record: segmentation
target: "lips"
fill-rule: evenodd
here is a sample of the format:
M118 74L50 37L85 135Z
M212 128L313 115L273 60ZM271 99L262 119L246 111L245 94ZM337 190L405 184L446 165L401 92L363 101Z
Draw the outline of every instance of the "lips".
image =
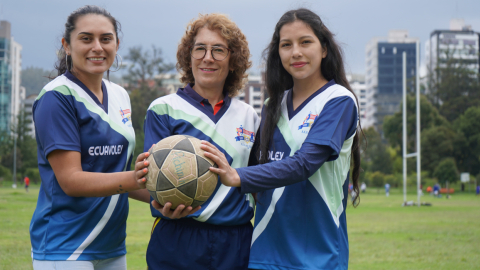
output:
M306 65L308 63L306 62L295 62L290 65L293 66L295 68L300 68Z
M208 68L200 68L200 70L204 71L202 72L207 72L208 73L216 71L218 69Z

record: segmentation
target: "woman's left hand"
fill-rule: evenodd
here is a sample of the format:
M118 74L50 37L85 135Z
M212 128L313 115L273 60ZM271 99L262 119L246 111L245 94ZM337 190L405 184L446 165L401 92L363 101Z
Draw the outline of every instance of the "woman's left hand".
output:
M218 168L210 167L211 171L219 175L222 183L227 186L240 187L241 183L240 177L235 169L231 167L224 154L219 150L212 144L206 141L202 141L200 148L205 151L205 156L209 158L217 164Z

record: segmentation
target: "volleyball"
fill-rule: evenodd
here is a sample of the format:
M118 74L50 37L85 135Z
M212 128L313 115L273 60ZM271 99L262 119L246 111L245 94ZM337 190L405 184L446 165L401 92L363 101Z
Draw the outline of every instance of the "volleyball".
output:
M218 181L218 175L210 171L209 168L216 165L212 160L204 156L204 152L200 147L201 141L194 137L186 135L173 135L162 140L153 146L147 159L149 162L149 170L146 176L146 187L150 194L159 204L164 205L168 202L172 203L171 209L175 209L178 205L183 204L187 207L191 206L194 208L204 203L211 195L215 189Z

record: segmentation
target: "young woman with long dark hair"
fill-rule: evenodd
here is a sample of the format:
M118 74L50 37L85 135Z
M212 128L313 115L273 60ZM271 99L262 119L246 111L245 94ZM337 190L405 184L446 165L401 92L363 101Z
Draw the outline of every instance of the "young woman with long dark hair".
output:
M38 151L38 164L42 181L36 208L31 221L30 231L34 269L127 269L125 253L126 221L128 214L128 197L139 199L144 198L145 178L148 162L144 160L149 153L141 153L136 160L135 171L129 171L135 144L135 134L132 126L130 99L125 89L103 78L105 71L108 74L117 57L119 24L114 17L104 9L96 6L84 6L71 13L67 19L57 66L58 76L45 86L37 98L33 106L33 114Z
M240 187L242 192L257 192L257 204L249 267L253 269L347 269L349 252L345 211L347 202L350 166L353 157L352 181L354 190L358 193L358 180L360 165L360 157L358 133L361 129L359 124L357 98L351 90L345 75L342 52L332 34L317 15L308 9L299 9L286 12L280 19L275 28L271 43L265 51L266 59L266 87L269 98L264 107L261 124L255 144L256 155L250 158L250 165L261 164L256 166L233 169L225 161L224 155L208 142L202 142L206 155L214 160L219 167L210 169L220 175L222 183L228 186ZM354 203L359 203L356 197Z

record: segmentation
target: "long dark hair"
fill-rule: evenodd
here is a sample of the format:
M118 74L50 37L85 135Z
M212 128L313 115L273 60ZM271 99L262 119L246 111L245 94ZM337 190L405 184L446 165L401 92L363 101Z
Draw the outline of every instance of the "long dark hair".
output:
M263 53L266 63L265 79L267 92L269 99L265 107L265 112L264 117L267 119L262 127L260 139L260 145L257 152L257 156L261 164L268 162L268 155L259 153L267 153L271 141L272 141L274 130L281 114L281 104L285 90L289 89L293 87L293 78L283 67L279 53L280 31L283 26L298 20L303 22L311 28L327 53L326 57L321 61L321 72L323 76L327 81L334 80L338 84L352 92L356 99L357 99L350 86L345 73L342 54L342 50L335 40L334 36L322 22L319 16L307 9L303 8L286 12L280 19L276 25L274 34L270 43ZM363 132L359 124L355 135L351 152L353 159L353 168L352 175L353 189L356 193L353 204L355 207L359 202L359 186L360 162L359 131Z
M73 30L75 30L76 23L79 17L90 14L102 15L110 20L114 28L116 37L117 45L119 44L119 37L118 33L121 32L121 26L119 22L107 11L103 8L93 5L86 5L74 11L69 15L65 24L65 29L63 37L69 45L71 41L71 34ZM66 58L66 53L62 45L58 52L58 59L55 64L55 68L57 71L57 76L59 76L66 72L66 70L72 71L70 69L72 65L72 60L71 56L68 56L68 61ZM109 76L110 69L107 72L107 79Z

